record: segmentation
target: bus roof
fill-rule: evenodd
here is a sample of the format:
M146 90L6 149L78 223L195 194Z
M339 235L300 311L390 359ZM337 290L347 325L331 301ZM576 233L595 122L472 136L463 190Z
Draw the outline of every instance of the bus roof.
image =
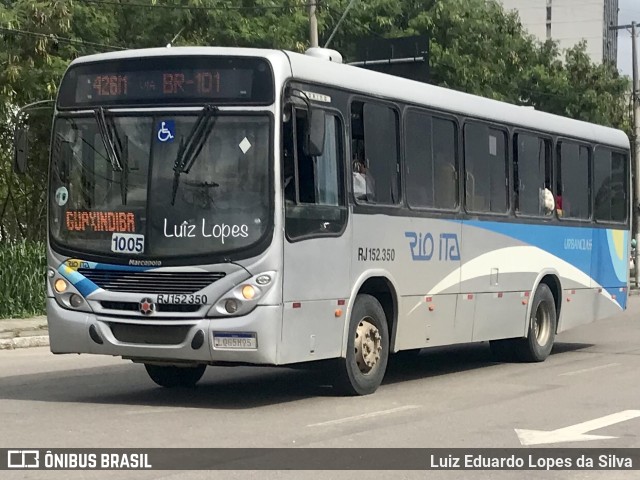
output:
M96 54L79 57L71 62L70 66L84 63L142 57L153 57L177 55L194 56L219 55L244 56L262 57L270 59L280 59L280 61L288 61L283 51L281 50L250 48L230 47L191 46L189 47L162 47L142 49L133 49L116 51Z
M294 79L327 85L390 100L394 99L446 111L525 128L593 141L629 150L629 139L623 131L544 112L453 90L334 62L288 51L250 48L212 47L165 47L157 48L118 51L85 56L74 60L71 65L117 59L174 55L228 55L265 57L274 65L277 75L289 70L289 62Z
M382 98L393 98L404 102L422 105L441 110L525 128L594 141L629 150L630 143L627 135L623 131L536 110L532 108L512 104L406 79L361 68L318 59L298 53L286 52L290 59L294 78L301 80L339 86L348 90L362 92Z

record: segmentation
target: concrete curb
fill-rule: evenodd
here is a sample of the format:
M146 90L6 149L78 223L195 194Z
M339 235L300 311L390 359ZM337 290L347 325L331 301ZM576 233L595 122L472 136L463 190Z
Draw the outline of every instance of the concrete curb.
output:
M34 336L18 337L7 339L0 339L0 350L9 350L22 348L49 346L49 339L48 335L41 335L39 336Z

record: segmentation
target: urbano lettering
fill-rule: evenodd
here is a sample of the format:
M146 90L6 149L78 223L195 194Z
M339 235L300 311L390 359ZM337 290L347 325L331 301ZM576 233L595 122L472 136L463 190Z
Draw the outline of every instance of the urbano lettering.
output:
M590 251L592 248L592 239L568 238L564 239L564 250L577 250Z

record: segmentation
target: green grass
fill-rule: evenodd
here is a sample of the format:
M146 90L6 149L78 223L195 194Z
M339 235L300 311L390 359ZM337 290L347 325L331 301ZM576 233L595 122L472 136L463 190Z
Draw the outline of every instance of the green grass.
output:
M6 243L2 242L0 246L0 318L19 317L27 317L37 315L45 314L46 278L46 263L45 244L41 242L26 242Z

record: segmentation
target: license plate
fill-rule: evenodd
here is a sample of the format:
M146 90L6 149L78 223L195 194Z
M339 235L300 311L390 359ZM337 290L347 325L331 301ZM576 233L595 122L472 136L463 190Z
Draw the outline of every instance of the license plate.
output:
M208 299L207 295L191 294L158 294L156 301L159 304L185 304L194 305L192 304L202 305L206 304Z
M214 333L214 349L257 349L257 338L255 333Z

